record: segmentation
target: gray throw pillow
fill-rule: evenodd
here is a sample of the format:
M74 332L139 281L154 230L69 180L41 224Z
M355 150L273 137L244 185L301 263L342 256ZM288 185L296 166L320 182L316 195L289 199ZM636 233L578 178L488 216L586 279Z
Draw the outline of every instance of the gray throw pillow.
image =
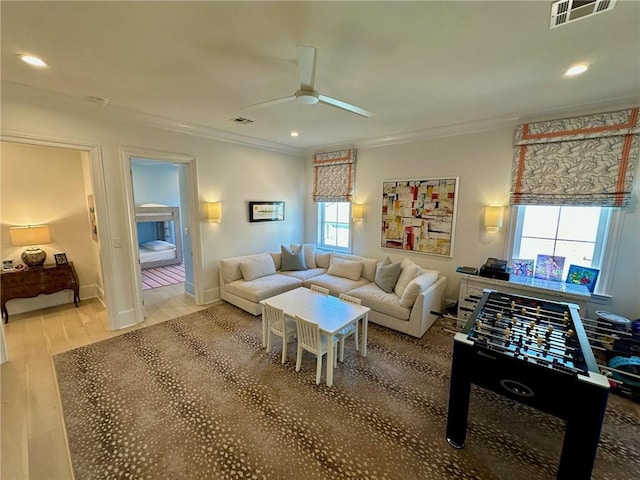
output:
M297 247L290 250L281 244L282 271L294 271L305 270L307 269L304 255L304 251L301 245Z
M393 264L379 266L376 272L375 279L375 283L383 290L387 293L391 293L393 290L400 275L401 271L401 263L391 263Z

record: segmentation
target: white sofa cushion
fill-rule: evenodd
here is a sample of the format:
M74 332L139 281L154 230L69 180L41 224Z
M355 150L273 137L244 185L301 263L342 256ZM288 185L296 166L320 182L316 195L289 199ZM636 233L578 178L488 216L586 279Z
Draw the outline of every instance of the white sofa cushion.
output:
M326 269L320 268L314 268L305 270L297 271L283 271L277 272L281 275L284 275L293 277L299 279L303 281L316 276L326 273Z
M402 270L394 288L394 292L400 299L403 294L405 289L410 282L421 273L421 268L417 265L411 261L405 258L401 263Z
M367 306L373 310L408 322L411 313L411 309L401 305L399 299L395 293L386 293L374 283L369 283L347 292L350 295L361 299L363 305Z
M331 253L329 252L324 252L316 251L315 256L316 267L327 269L329 268Z
M292 250L301 246L303 247L305 263L308 270L317 267L315 259L315 244L290 244L290 249Z
M369 283L369 281L361 277L357 280L352 280L347 278L331 275L327 273L304 280L304 286L308 288L312 285L317 285L329 289L331 295L337 296L341 293L346 293L349 291Z
M353 280L358 280L361 276L363 267L362 262L346 260L332 256L327 274L347 278Z
M293 277L283 275L276 273L276 274L264 276L251 281L237 280L226 285L225 290L230 293L252 302L257 303L267 298L280 294L298 287L302 285L302 281Z
M241 272L240 267L240 262L241 258L244 259L244 257L234 257L221 260L220 268L224 284L227 284L232 282L243 278L242 270Z
M421 274L414 278L406 287L400 300L400 304L405 307L411 308L414 304L419 294L438 280L439 275L439 271L431 270L423 270Z
M361 274L361 276L372 282L375 280L375 275L377 267L379 262L378 259L374 259L362 257L361 256L331 252L331 258L338 258L350 261L357 261L362 263L363 267Z
M276 270L277 271L281 270L282 266L282 256L280 251L276 252L269 252L272 257Z
M276 272L275 265L270 254L266 253L253 255L243 257L239 264L244 280L249 281L265 276L275 274Z

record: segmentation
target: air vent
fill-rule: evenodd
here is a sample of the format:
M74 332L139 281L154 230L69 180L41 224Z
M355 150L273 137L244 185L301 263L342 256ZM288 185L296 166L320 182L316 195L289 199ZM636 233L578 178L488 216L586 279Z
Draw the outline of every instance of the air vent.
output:
M242 117L237 117L230 120L233 122L238 123L244 125L250 124L255 122L253 120Z
M613 9L617 0L560 0L552 4L550 24L551 29Z

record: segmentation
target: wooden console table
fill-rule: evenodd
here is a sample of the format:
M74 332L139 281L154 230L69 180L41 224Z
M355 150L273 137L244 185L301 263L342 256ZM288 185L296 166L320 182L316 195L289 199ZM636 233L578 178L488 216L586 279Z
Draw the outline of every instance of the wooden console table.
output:
M6 302L13 299L22 298L31 298L43 294L50 294L69 289L73 291L76 308L80 300L79 295L79 282L72 262L64 265L45 265L38 267L28 267L21 271L3 272L0 276L1 298L0 307L1 314L4 318L4 323L8 323L8 313L6 307Z

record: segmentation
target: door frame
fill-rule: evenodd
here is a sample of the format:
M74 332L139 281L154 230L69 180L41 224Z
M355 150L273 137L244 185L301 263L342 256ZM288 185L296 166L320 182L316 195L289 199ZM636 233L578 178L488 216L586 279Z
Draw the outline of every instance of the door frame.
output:
M131 275L135 280L134 290L135 296L135 311L136 323L144 321L143 293L138 251L133 184L131 173L131 162L133 158L142 158L160 162L165 162L185 164L187 168L187 182L190 229L189 233L192 255L191 259L192 265L194 293L194 301L196 305L204 305L204 286L201 239L199 226L200 218L200 208L198 191L196 159L194 156L130 147L121 147L120 150L123 166L128 217L130 252L131 261L129 263L132 269Z
M89 155L90 177L94 196L96 220L98 227L97 231L101 273L104 292L101 300L105 305L109 330L115 330L121 327L118 321L115 288L115 265L112 253L109 248L102 248L103 245L109 245L111 228L109 220L109 202L107 202L107 193L104 170L104 164L101 145L74 141L66 141L28 135L11 133L0 133L0 141L10 142L30 145L52 147L84 152Z

